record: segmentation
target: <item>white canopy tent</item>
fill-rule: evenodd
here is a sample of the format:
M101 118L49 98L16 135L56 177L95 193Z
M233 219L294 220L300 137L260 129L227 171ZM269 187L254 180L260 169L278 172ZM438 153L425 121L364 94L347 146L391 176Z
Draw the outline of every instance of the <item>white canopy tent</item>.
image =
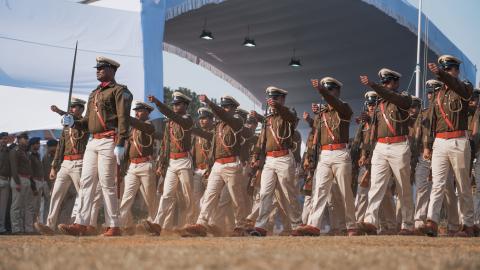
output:
M97 55L111 57L122 64L117 74L118 82L127 85L137 99L143 99L147 92L163 97L163 67L162 48L207 69L239 89L257 105L263 98L263 91L267 85L273 84L290 90L289 103L301 112L309 107L311 102L319 98L306 84L308 79L321 74L335 76L344 82L347 90L358 88L358 78L350 75L365 72L372 74L384 64L402 72L406 76L404 84L408 84L409 74L413 69L416 32L416 9L405 1L371 0L326 0L311 2L303 0L143 0L141 13L78 4L76 0L46 0L40 1L18 0L0 0L0 85L7 85L0 90L0 99L9 105L0 107L0 114L11 113L16 116L14 121L1 117L0 130L19 131L26 128L31 129L58 127L58 118L52 117L47 107L54 102L64 108L68 89L75 41L80 41L73 96L86 97L96 84L93 66ZM463 75L472 81L476 70L471 61L430 22L428 41L430 61L439 53L452 53L464 60ZM240 47L247 20L251 25L260 46L252 50ZM209 26L217 36L215 42L206 43L198 38L205 17L209 17ZM304 67L294 71L286 65L293 47L299 48ZM362 95L360 90L344 92L344 98L357 108ZM365 39L354 38L356 28L371 29ZM166 20L165 43L162 45L164 20ZM333 12L324 13L327 8Z
M118 82L127 85L135 99L144 99L144 84L143 61L140 17L138 13L96 7L58 0L31 1L27 0L6 1L0 0L0 85L9 86L0 88L1 111L0 130L12 132L20 131L26 128L30 130L39 129L59 128L59 118L53 116L48 108L52 104L56 104L62 108L66 108L75 43L78 39L79 45L73 91L73 96L88 98L89 92L97 86L94 67L96 56L101 55L114 59L121 63L116 76ZM9 114L16 117L4 117Z

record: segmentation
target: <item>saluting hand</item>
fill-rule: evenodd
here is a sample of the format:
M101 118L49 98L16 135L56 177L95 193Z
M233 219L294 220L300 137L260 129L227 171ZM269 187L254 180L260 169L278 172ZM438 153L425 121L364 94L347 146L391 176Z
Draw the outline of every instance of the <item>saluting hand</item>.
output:
M156 96L150 95L148 97L149 102L153 103L157 105L161 102L155 97Z
M370 86L374 83L370 81L368 77L369 76L363 75L361 77L360 75L360 80L363 85Z
M432 63L428 63L428 67L432 73L437 74L439 73L439 69L437 65L438 64Z

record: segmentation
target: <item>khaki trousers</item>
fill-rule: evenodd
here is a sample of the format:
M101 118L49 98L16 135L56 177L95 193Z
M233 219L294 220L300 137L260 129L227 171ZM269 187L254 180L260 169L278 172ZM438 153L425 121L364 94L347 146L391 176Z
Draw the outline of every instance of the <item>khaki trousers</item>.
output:
M115 143L113 139L109 138L93 139L88 142L84 155L82 173L80 183L78 213L74 222L83 225L91 225L92 212L98 211L93 207L97 186L101 189L106 213L105 218L107 227L120 227L119 212L119 201L117 196L116 179L116 159L113 153Z
M299 202L297 198L297 180L295 177L295 161L291 151L288 155L276 158L272 157L267 157L261 174L260 197L260 202L259 215L256 221L255 227L266 229L270 213L272 210L274 194L277 187L280 191L278 201L280 206L290 220L291 225L294 229L302 223L301 218L301 210Z
M69 189L67 191L62 203L60 205L60 210L57 217L56 223L59 224L70 224L74 222L75 218L74 215L72 218L73 207L74 209L76 198L78 197L78 193L74 185L70 185ZM48 219L47 217L47 221L48 223Z
M351 229L356 228L355 209L353 195L351 188L351 180L352 165L349 150L346 149L329 151L325 150L321 151L319 161L316 169L312 195L313 199L312 208L308 224L320 229L322 225L322 217L332 192L332 188L334 181L338 186L339 193L334 200L342 201L344 212L344 218L347 229ZM334 220L339 218L332 213L330 218L333 228L340 222Z
M0 233L6 232L6 226L5 228L6 222L6 213L8 203L8 199L10 191L9 179L8 178L4 178L0 175Z
M233 211L232 200L227 186L224 186L223 188L216 207L214 209L209 217L209 225L215 225L221 228L225 231L230 231L234 229L235 223L235 216ZM244 204L241 208L247 209Z
M474 164L473 165L475 182L476 186L474 201L474 220L475 224L480 224L480 151L478 151L475 158L476 160Z
M34 221L33 218L35 213L34 210L33 200L34 200L33 192L31 188L30 180L27 178L19 177L21 186L21 190L17 192L15 182L11 180L12 199L10 215L11 217L11 221L12 233L25 232L29 233L34 232L33 225Z
M61 207L65 197L72 183L77 191L78 192L81 175L83 160L76 160L72 161L68 160L64 160L61 165L61 167L57 174L54 184L51 197L49 213L47 219L46 225L55 231L58 215L61 210Z
M447 217L447 226L448 230L456 231L460 229L460 225L461 219L459 215L459 206L457 194L455 191L455 184L454 186L455 180L453 174L453 170L450 170L450 172L448 175L448 179L445 188L445 199L443 203L446 213Z
M194 220L198 219L198 218L200 211L204 193L205 191L205 186L203 182L203 176L205 172L205 170L196 169L193 174L193 198L192 217Z
M358 178L357 182L359 183L357 186L357 192L355 202L355 215L357 222L363 222L365 217L365 213L368 205L368 195L369 187L364 187L360 186L360 183L363 175L366 171L366 168L363 166L359 168Z
M249 175L251 171L251 169L250 165L246 164L244 164L242 170L242 177L245 179L243 180L244 186L244 190L247 191L249 183ZM252 209L253 205L253 197L245 195L245 204L244 208L247 209Z
M474 223L473 198L469 175L469 164L471 155L469 142L467 138L444 139L436 138L433 145L432 162L432 181L433 181L427 218L428 219L438 223L440 219L440 214L449 172L452 167L458 193L458 201L463 225L472 226Z
M390 179L394 176L399 200L402 206L401 212L402 214L402 223L401 227L404 229L413 229L414 225L413 219L414 205L413 207L412 188L410 182L410 161L411 155L410 148L407 142L401 142L391 144L377 143L372 155L371 176L371 184L368 196L369 203L366 211L365 222L373 224L379 228L379 220L378 216L380 205L385 195Z
M381 203L378 216L379 220L379 227L380 231L387 230L397 230L398 228L397 223L401 223L401 208L400 211L400 216L397 221L397 211L396 207L398 204L398 198L395 202L393 192L395 191L392 188L395 180L392 177L389 182L388 186L383 199ZM397 204L394 203L397 202Z
M331 190L329 198L327 202L327 207L329 214L330 222L330 226L332 230L336 230L341 231L346 229L345 210L345 205L342 194L340 190L339 186L334 180L332 183ZM353 192L352 194L352 201L353 199Z
M302 214L302 224L307 224L311 209L312 203L312 196L308 196L308 195L304 197L304 200Z
M260 192L259 188L255 187L253 192L252 199L252 207L250 213L247 217L248 220L250 221L254 221L258 218L260 206Z
M160 199L158 210L155 218L154 223L161 225L164 229L172 229L172 227L174 216L174 209L177 193L177 187L182 193L182 199L184 200L187 211L182 211L182 214L186 217L178 218L189 224L193 222L192 212L191 210L194 205L194 201L192 197L193 193L193 182L192 161L190 157L175 159L170 159L166 175L164 180L163 193ZM179 182L181 186L178 187Z
M245 221L247 214L247 209L244 207L246 198L245 184L243 183L244 179L241 174L242 172L242 167L238 158L235 162L223 164L215 162L212 168L204 195L200 213L196 223L206 226L209 222L209 219L213 214L218 205L220 196L225 185L226 185L232 201L235 219L235 227L241 228L245 225Z
M417 163L415 176L416 192L416 197L415 224L415 228L418 228L424 225L427 219L428 208L432 186L432 181L428 180L431 164L430 160L426 160L421 156L418 163ZM444 204L447 215L448 229L451 230L459 230L458 202L454 184L453 170L450 170L445 188L445 199Z
M156 183L153 162L145 162L137 164L131 163L124 179L124 190L120 206L120 220L123 227L129 227L133 226L133 216L132 218L131 208L134 202L136 195L139 190L143 197L148 211L148 220L152 222L156 215L155 203Z
M432 182L427 178L429 178L431 163L429 160L425 160L422 155L420 156L417 163L415 171L416 200L416 205L414 217L415 223L415 229L424 226L427 218L428 207L432 185Z
M34 222L42 222L40 217L41 199L43 195L44 183L44 181L34 179L35 185L37 191L37 195L34 195L33 198L33 205L34 211L33 216L32 218Z

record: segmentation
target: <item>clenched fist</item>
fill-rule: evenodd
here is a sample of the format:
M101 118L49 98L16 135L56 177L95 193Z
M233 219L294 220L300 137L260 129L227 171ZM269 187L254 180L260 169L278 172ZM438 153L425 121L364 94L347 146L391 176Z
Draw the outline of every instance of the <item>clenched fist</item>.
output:
M426 160L431 160L432 154L431 155L431 150L428 148L424 148L423 154L423 158Z
M49 175L49 179L53 181L54 180L56 179L57 172L52 168L50 171Z
M432 73L437 74L439 73L439 69L437 65L438 64L432 63L428 63L428 67Z
M161 102L155 97L156 96L150 95L148 97L149 102L153 103L157 105Z
M200 101L200 102L208 104L209 100L210 101L206 95L202 94L203 95L199 95L198 97Z
M363 85L367 86L371 86L373 83L369 80L368 76L364 75L362 76L360 76L360 81Z

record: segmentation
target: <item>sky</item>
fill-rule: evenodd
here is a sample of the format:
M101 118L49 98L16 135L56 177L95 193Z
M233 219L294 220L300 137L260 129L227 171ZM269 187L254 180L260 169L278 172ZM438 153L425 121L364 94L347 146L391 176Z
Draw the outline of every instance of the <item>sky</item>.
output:
M457 47L464 52L477 67L477 69L480 69L480 51L479 47L480 41L480 19L479 15L480 9L480 0L423 0L422 7L423 12ZM419 0L406 0L411 4L418 8ZM476 75L477 86L479 86L480 78L480 70L477 70L477 77Z

